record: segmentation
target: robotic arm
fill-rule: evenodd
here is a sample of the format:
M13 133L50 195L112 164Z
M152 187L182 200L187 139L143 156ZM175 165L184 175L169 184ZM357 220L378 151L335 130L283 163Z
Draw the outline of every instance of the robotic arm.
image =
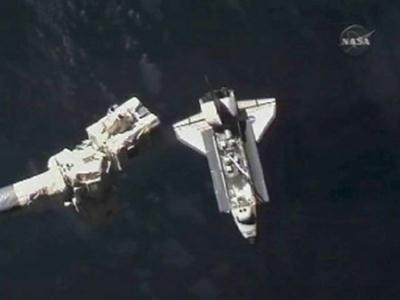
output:
M71 150L65 149L50 158L48 162L48 171L33 177L0 189L0 212L19 206L25 206L39 198L45 196L49 197L59 195L67 196L66 206L72 204L79 213L79 204L83 201L90 201L87 199L99 199L111 189L111 178L114 172L123 170L127 163L128 157L128 152L134 149L140 141L142 137L158 126L160 122L157 116L148 111L135 96L119 106L115 105L111 107L106 115L97 122L86 128L88 138Z

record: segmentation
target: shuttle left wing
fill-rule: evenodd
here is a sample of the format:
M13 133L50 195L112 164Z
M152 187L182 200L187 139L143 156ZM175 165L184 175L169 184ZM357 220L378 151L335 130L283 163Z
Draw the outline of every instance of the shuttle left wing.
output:
M267 98L263 99L242 100L237 102L240 110L245 110L247 115L251 122L255 139L258 143L260 141L263 135L275 117L276 109L275 98Z

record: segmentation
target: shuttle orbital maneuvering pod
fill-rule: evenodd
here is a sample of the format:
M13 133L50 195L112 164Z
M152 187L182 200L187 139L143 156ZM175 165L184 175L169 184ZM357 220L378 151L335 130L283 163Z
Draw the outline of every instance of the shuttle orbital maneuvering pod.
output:
M0 189L0 211L8 210L14 207L25 206L43 197L52 198L59 196L66 199L65 204L68 206L72 204L78 212L82 204L97 201L107 196L111 188L111 180L114 173L123 170L128 160L136 150L144 136L160 124L157 116L150 112L137 98L133 97L120 105L113 105L105 116L95 123L86 128L88 138L71 150L65 149L51 157L48 161L48 171Z
M233 90L222 88L205 94L199 101L201 112L174 124L174 131L179 141L193 149L207 156L218 206L220 212L231 213L236 224L242 235L252 243L254 242L257 234L256 204L260 202L268 202L269 199L256 143L260 141L264 133L271 123L275 116L275 99L271 98L236 101Z

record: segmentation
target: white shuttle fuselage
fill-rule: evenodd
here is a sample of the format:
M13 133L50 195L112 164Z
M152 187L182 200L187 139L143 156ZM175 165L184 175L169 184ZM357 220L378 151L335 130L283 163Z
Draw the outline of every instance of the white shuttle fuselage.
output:
M256 144L261 138L275 116L275 98L236 101L233 91L225 88L208 93L200 99L201 112L173 125L178 140L195 150L207 156L219 210L220 212L231 213L235 222L243 237L253 242L257 235L257 228L256 207L257 203L268 202L269 200Z

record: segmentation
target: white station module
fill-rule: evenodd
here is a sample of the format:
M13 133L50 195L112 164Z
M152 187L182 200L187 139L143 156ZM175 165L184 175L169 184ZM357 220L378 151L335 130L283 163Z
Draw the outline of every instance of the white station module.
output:
M269 198L259 157L257 145L274 118L276 110L274 98L246 100L236 101L233 90L223 88L208 93L199 100L201 112L174 124L174 131L179 141L200 153L207 156L219 210L220 212L231 213L238 228L243 236L251 242L255 240L257 233L256 204L260 202L268 202Z
M138 145L142 137L158 126L160 122L157 116L150 112L135 96L120 105L113 105L106 115L97 122L86 128L88 138L71 150L65 149L51 157L48 161L48 171L0 189L0 211L4 211L14 207L24 206L29 204L42 196L48 197L62 195L67 197L67 205L72 203L79 212L79 203L88 199L95 199L101 197L110 187L110 177L114 172L123 170L127 162L129 155Z

